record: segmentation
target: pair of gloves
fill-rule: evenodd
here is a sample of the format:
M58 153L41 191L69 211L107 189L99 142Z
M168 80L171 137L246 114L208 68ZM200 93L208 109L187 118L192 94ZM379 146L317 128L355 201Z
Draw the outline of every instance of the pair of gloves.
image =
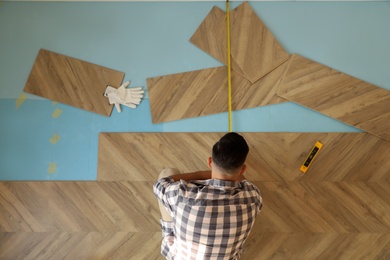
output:
M104 95L106 97L109 99L109 104L115 104L116 109L120 114L121 110L120 104L131 108L136 108L140 103L144 92L141 87L135 88L125 88L131 83L128 81L123 84L117 89L111 86L107 86Z

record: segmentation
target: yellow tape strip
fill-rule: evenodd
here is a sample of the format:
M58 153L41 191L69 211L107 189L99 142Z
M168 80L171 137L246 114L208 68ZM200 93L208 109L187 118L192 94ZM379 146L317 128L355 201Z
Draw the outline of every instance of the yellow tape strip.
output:
M229 0L227 0L226 3L226 20L227 40L227 64L228 84L228 126L229 132L232 132L232 97L231 76L231 57L230 28L230 5Z
M49 142L50 140L50 143L55 144L62 138L57 134L56 133L50 138Z
M54 174L56 171L57 165L56 163L50 162L48 169L48 173L50 174Z
M24 103L27 98L27 95L24 93L22 93L16 100L16 109L17 109Z
M52 114L53 119L54 118L58 118L62 113L62 110L58 108L56 108Z

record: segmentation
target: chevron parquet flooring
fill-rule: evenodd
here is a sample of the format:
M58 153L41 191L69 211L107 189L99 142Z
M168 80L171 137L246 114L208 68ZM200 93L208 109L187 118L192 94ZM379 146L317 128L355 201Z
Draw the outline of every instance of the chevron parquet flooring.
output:
M74 182L54 183L25 182L21 183L0 183L1 197L0 204L2 211L0 221L0 259L163 259L159 254L161 235L158 223L158 207L151 190L151 182ZM298 182L272 181L270 182L253 182L261 189L264 200L264 207L247 242L243 259L311 259L323 258L334 259L339 257L347 259L362 255L370 259L390 256L390 185L389 181L375 182Z
M93 112L106 116L111 115L113 105L110 105L107 98L103 95L108 84L118 88L123 81L124 73L107 68L46 50L42 49L39 52L32 68L24 89L25 92L43 97L51 100L56 101Z
M278 94L284 98L302 105L336 119L361 129L365 131L390 141L390 91L376 86L363 81L296 54L293 54L290 60L284 76L280 83Z
M152 123L158 123L219 113L228 111L227 102L227 72L226 67L216 67L207 69L163 76L148 78L147 83L152 119ZM238 110L286 102L286 100L277 95L277 88L275 87L280 79L288 63L285 62L253 84L248 80L233 71L232 78L232 110Z
M390 257L390 142L365 133L243 133L250 146L247 177L262 191L264 206L247 241L242 259L386 259ZM151 187L162 168L174 166L184 171L205 169L211 146L224 133L101 133L99 140L99 170L97 182L0 182L0 259L163 259L159 254L161 238L158 206ZM324 145L307 173L301 173L298 169L316 140L321 141Z
M390 142L366 133L242 133L247 140L250 147L250 152L247 159L247 177L254 181L330 181L334 182L349 181L358 181L369 182L385 180L390 180ZM99 143L98 179L106 181L151 181L165 167L175 167L187 172L207 169L206 159L210 156L211 147L224 133L100 133ZM324 145L306 174L302 174L299 169L316 141L321 141Z
M244 2L233 10L231 12L231 49L232 69L253 83L277 67L288 59L289 55L252 9L248 3ZM226 65L227 63L226 28L226 13L217 7L213 8L190 39L192 43Z

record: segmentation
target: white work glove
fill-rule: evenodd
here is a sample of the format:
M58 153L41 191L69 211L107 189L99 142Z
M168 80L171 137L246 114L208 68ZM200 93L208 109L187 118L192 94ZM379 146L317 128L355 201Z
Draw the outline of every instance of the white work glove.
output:
M136 108L138 104L140 104L144 92L141 87L133 88L125 88L131 83L128 81L123 84L117 89L111 86L107 86L104 96L108 97L109 101L109 104L115 104L115 106L118 112L121 112L121 109L120 104L131 108Z

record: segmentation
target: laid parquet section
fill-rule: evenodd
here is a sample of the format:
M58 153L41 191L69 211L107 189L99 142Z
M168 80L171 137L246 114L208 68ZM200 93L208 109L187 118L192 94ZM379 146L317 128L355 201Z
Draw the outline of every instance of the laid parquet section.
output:
M120 86L124 77L124 73L70 57L52 52L47 50L41 49L38 54L31 71L25 86L24 92L40 96L45 98L106 116L110 116L112 110L112 106L103 95L107 85L116 86Z
M101 259L135 259L156 259L163 260L164 258L160 256L161 236L161 232L140 232L136 233L130 232L113 232L109 233L95 232L44 232L40 233L34 232L16 232L8 233L0 232L0 259L48 259L52 260L61 259L67 260L82 259L98 260Z
M247 178L256 181L326 181L339 182L350 181L373 182L385 180L390 180L390 142L366 133L242 133L251 148L247 160ZM175 167L183 171L188 172L207 169L206 159L211 155L211 147L224 133L101 133L99 137L98 168L98 180L107 181L151 181L164 167ZM301 173L300 168L316 141L321 141L324 145L306 174Z
M390 142L366 133L242 133L250 145L246 177L261 189L264 206L246 243L242 259L359 259L360 255L367 259L386 259L390 257ZM160 255L161 236L158 205L152 190L152 186L160 171L166 167L176 167L183 171L207 170L206 161L212 146L224 133L102 133L99 137L99 149L98 182L0 182L0 259L163 259ZM317 139L325 145L306 174L300 173L298 168Z
M288 59L289 55L283 48L271 32L259 18L247 2L246 1L231 11L231 49L232 69L246 78L253 83L277 67ZM226 32L226 13L217 7L214 7L207 16L193 35L190 40L195 45L226 65L227 61Z
M160 255L161 232L158 223L158 206L151 189L152 182L66 182L62 183L22 182L0 182L0 259L163 259ZM272 181L270 182L253 182L261 189L264 201L264 206L247 241L242 259L299 258L349 258L360 254L370 259L390 256L390 181L372 182L298 182Z
M227 102L227 72L226 67L217 67L207 69L175 74L155 77L147 79L147 84L151 110L152 122L157 123L172 121L225 112L228 111ZM232 74L232 110L238 110L286 102L286 100L277 95L277 84L284 72L288 63L286 62L259 80L252 84L250 81L233 71Z
M290 60L284 76L280 83L278 93L281 97L299 104L358 128L377 136L390 141L390 91L376 86L353 77L311 60L299 55L294 54Z

